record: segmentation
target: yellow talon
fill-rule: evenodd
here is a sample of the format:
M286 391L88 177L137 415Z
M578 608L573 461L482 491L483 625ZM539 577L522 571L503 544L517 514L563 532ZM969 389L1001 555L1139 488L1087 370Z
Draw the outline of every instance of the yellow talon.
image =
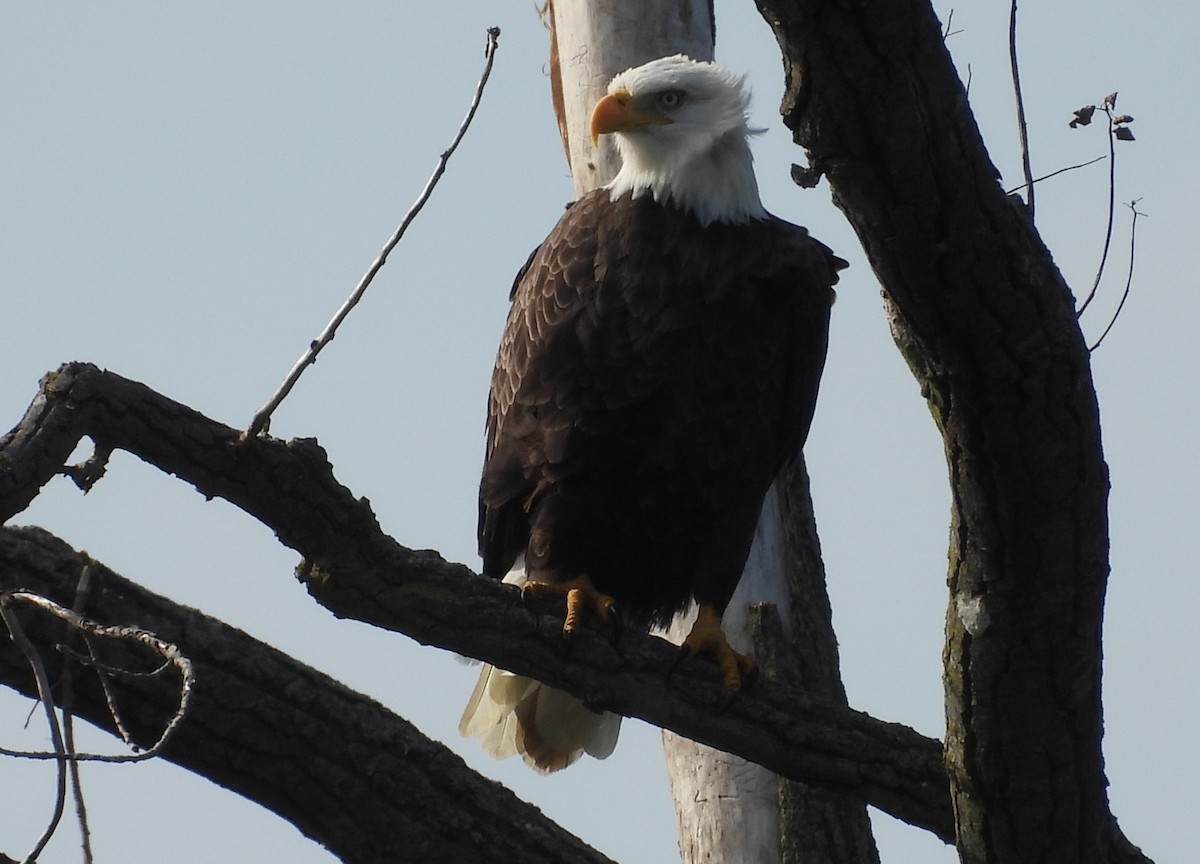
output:
M568 635L578 629L586 610L590 610L600 620L606 622L612 620L616 601L610 596L598 591L587 576L581 576L558 583L531 581L524 584L523 589L537 594L566 597L566 613L563 626L564 635Z
M729 644L721 627L719 614L713 606L703 604L699 607L697 618L688 635L680 647L683 656L706 656L715 661L721 671L724 685L730 690L736 692L740 690L743 677L751 678L758 666L753 659L737 652Z

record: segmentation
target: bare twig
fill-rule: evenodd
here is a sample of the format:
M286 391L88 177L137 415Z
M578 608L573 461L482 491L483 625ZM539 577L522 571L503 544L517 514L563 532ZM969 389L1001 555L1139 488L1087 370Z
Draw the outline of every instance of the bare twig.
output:
M1117 95L1114 91L1103 100L1102 107L1109 119L1108 133L1109 155L1108 209L1105 236L1101 257L1091 290L1077 311L1077 318L1081 317L1095 297L1103 275L1111 242L1115 213L1115 144L1117 137L1112 111L1115 105ZM1077 111L1076 119L1086 126Z
M1027 210L1030 222L1034 222L1035 198L1034 181L1032 175L1031 162L1027 127L1019 73L1016 36L1017 24L1017 0L1012 0L1010 12L1009 41L1010 66L1017 111L1018 128L1021 150L1023 172L1025 181Z
M130 626L101 625L38 594L20 590L0 592L0 615L33 669L48 717L55 751L18 751L0 747L0 755L34 759L49 759L119 763L143 761L157 756L177 729L188 711L195 681L192 665L176 646L142 629ZM175 668L181 679L178 707L154 744L141 752L115 755L109 754L67 753L62 743L47 676L36 649L25 635L11 608L18 603L29 605L58 618L86 636L135 642L148 648L162 657ZM119 723L114 710L114 722Z
M1130 293L1131 286L1134 269L1136 232L1137 217L1147 215L1137 210L1136 205L1142 199L1136 199L1126 204L1132 211L1128 270L1127 278L1121 299L1108 325L1094 344L1089 347L1089 352L1096 350L1111 330L1120 314Z
M59 651L79 663L105 675L105 677L115 677L119 676L127 679L150 678L160 675L172 664L167 659L156 668L144 671L130 670L101 661L91 649L86 656L65 645L58 645Z
M66 794L66 776L65 767L67 756L51 691L49 679L37 649L29 639L7 600L9 595L0 596L0 617L4 622L13 641L20 649L34 674L39 702L43 708L54 749L53 753L44 754L46 758L57 759L55 803L50 821L33 848L25 858L23 864L35 861L55 832L62 816Z
M257 435L268 428L271 415L291 391L305 369L315 361L320 351L335 337L337 329L349 313L358 303L394 248L402 238L410 224L424 206L444 172L450 158L458 147L475 115L492 69L500 31L499 27L491 27L487 32L486 60L483 72L478 82L468 111L449 147L440 156L438 162L426 185L397 228L351 294L317 338L311 342L308 348L295 364L277 391L256 414L242 436L243 440Z
M91 845L91 837L78 760L70 759L67 764L72 796L74 800L84 864L92 864L94 857ZM62 691L61 704L63 716L64 743L68 754L76 754L74 730L74 682L72 665L68 662L63 668L61 687ZM93 565L90 559L82 568L76 588L76 594L72 609L77 614L83 614L90 593Z
M945 23L943 27L942 35L943 41L954 35L956 35L964 31L960 30L952 30L952 22L954 13L954 9L952 7L949 12Z
M1089 166L1105 159L1105 156L1100 156L1085 162L1061 168L1040 177L1036 178L1031 182L1035 184L1069 171ZM1028 184L1024 183L1006 191L1006 194L1012 194L1026 187Z

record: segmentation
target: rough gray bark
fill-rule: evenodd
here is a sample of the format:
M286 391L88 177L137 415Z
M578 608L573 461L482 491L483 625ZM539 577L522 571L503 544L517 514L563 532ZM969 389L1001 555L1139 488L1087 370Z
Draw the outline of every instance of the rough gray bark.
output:
M1106 474L1087 351L1076 322L1073 298L1018 200L1005 196L979 134L935 16L926 0L891 3L757 0L783 48L788 85L783 115L857 232L882 286L897 343L919 381L945 442L953 498L945 675L947 746L960 856L964 862L1097 861L1140 860L1119 832L1108 809L1101 755L1100 630L1107 567Z

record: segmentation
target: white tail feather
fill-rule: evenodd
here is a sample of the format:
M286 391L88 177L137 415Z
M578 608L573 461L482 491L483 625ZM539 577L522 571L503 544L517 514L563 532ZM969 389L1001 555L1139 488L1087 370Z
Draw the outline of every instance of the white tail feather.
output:
M531 767L546 774L575 762L584 752L597 758L604 758L611 754L618 738L621 716L605 712L600 714L586 707L582 701L562 691L490 665L484 665L458 726L461 735L479 739L485 751L496 758L506 758L518 752ZM528 581L521 558L503 581L519 586Z

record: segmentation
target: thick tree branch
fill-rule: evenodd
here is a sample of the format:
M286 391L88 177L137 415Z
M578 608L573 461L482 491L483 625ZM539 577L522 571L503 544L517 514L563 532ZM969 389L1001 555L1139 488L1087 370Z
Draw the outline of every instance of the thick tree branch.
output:
M543 862L609 862L503 787L476 774L454 754L378 704L234 628L147 591L96 564L87 615L111 622L134 622L177 644L196 667L196 695L182 724L163 752L166 758L273 810L347 862ZM81 570L92 561L38 528L0 528L0 590L20 586L63 603L71 602ZM178 705L178 681L158 678L113 679L110 683L123 718L139 744L151 743ZM105 696L94 677L75 669L74 711L94 724L115 734ZM0 650L0 683L34 695L31 672L15 650ZM38 640L49 663L63 631L54 618L36 615L26 619L26 630Z
M928 0L909 0L883 5L855 0L834 4L813 0L756 0L783 48L788 80L783 117L817 169L828 177L835 202L851 221L882 284L895 339L919 381L944 439L953 498L946 650L947 760L955 803L959 853L964 862L1113 861L1131 856L1109 812L1101 757L1100 628L1107 569L1107 471L1101 453L1098 412L1086 348L1075 320L1073 298L1019 200L1005 196L981 138Z
M81 437L89 436L102 448L121 448L194 485L205 496L222 496L273 528L282 541L306 556L301 575L313 596L334 613L407 634L418 641L482 659L580 695L593 706L639 718L764 765L784 776L847 793L948 840L952 835L952 819L939 742L844 707L820 703L764 681L723 708L728 698L713 669L702 663L686 663L662 686L675 651L663 641L627 632L614 644L607 635L584 631L566 656L561 648L561 612L552 601L524 603L516 589L486 579L429 551L407 550L382 532L366 501L358 500L334 479L330 465L315 442L254 439L238 443L239 433L136 383L86 364L68 364L48 376L21 424L0 442L0 516L6 518L23 508L61 467Z

